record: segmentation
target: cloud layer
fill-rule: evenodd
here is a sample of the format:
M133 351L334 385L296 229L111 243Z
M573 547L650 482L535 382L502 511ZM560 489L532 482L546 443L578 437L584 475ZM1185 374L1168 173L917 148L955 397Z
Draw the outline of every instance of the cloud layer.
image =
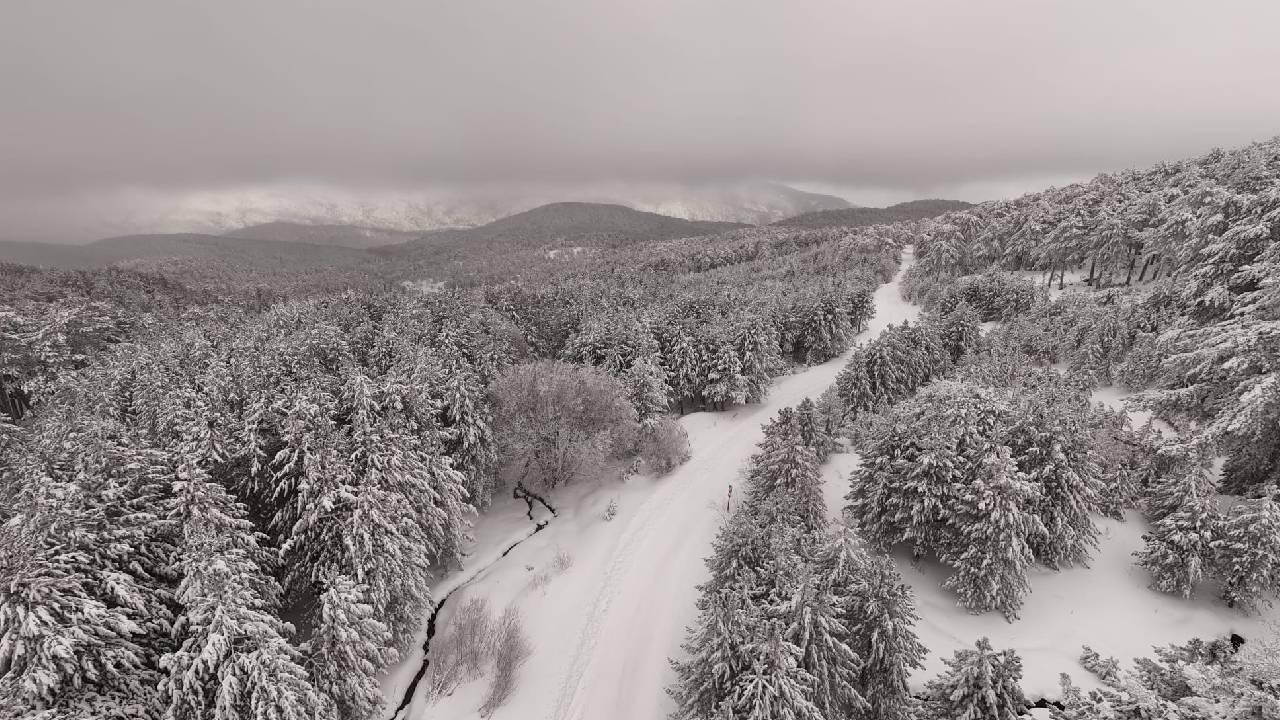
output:
M245 1L196 3L150 0L81 3L11 0L0 16L0 230L78 211L126 188L175 193L278 182L402 188L512 182L588 184L597 181L681 181L768 178L904 194L1038 177L1084 176L1280 134L1280 94L1278 90L1280 3L1229 1L1110 2L767 0L518 0Z

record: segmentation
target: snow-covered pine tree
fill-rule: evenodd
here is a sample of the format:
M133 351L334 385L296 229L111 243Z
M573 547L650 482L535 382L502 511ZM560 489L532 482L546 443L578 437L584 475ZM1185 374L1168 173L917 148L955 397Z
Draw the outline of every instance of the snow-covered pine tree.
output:
M823 530L827 523L825 502L822 492L821 474L816 453L804 443L798 417L793 411L779 416L761 444L759 452L752 457L748 475L747 502L762 512L780 512L784 517L774 519L795 525L811 532Z
M1024 596L1031 590L1026 572L1036 561L1029 542L1045 533L1039 519L1028 509L1036 505L1037 492L1018 470L1006 447L1000 447L979 460L976 476L969 487L958 515L961 519L959 536L954 545L944 549L942 559L956 570L944 583L944 587L956 591L962 605L974 612L999 611L1011 621L1016 618Z
M819 463L823 463L835 447L834 440L828 430L824 418L811 398L806 397L796 406L795 417L798 430L802 442L814 451Z
M741 361L741 373L745 382L746 402L760 402L767 396L773 376L784 368L784 364L780 355L778 333L766 320L758 316L753 316L737 324L733 334L734 349Z
M650 423L668 411L672 391L667 382L667 374L655 357L640 357L622 375L621 380L629 399L636 410L638 419L641 424Z
M58 717L154 717L160 655L172 649L174 526L158 509L166 502L168 471L160 454L134 445L110 422L79 422L73 417L46 414L24 429L26 444L10 460L12 475L3 479L14 493L8 500L0 537L0 573L6 578L0 589L0 708L49 712Z
M161 661L168 675L161 685L165 720L230 720L242 718L269 718L273 720L298 720L334 717L332 705L313 685L296 651L285 639L292 629L276 616L281 587L261 566L266 557L244 507L196 466L187 463L178 469L172 517L181 524L183 536L179 564L183 577L176 596L183 609L174 629L180 647Z
M822 711L812 700L815 682L813 677L801 664L801 649L786 639L783 624L777 621L766 621L759 637L743 646L744 669L735 680L731 696L726 701L732 709L732 717L742 720L825 720Z
M1025 697L1020 686L1022 675L1022 662L1013 650L995 651L986 637L977 640L974 649L958 650L951 659L944 659L948 671L926 684L927 706L933 717L943 720L1016 720L1026 707Z
M705 385L703 391L705 401L721 406L744 401L747 395L747 380L743 377L741 363L733 345L724 339L717 337L706 348Z
M908 682L912 671L922 668L927 649L919 640L913 628L919 619L911 590L903 581L894 562L886 556L874 556L851 579L851 583L843 592L843 619L853 636L852 648L862 661L855 686L868 702L866 717L878 720L913 720L917 705Z
M826 579L819 577L812 568L806 568L801 572L793 594L784 603L771 610L771 614L780 614L788 623L785 638L800 649L800 664L814 679L812 699L826 719L855 716L868 710L867 702L855 687L862 662L850 645L854 638L841 617L841 602Z
M1151 481L1141 505L1149 521L1156 523L1183 507L1190 498L1211 498L1218 490L1208 459L1202 448L1191 446L1181 442L1175 441L1156 446L1155 456L1147 473L1156 476Z
M976 350L981 339L981 319L976 309L967 302L961 301L949 312L937 320L937 331L943 346L954 363L963 357L970 354Z
M1092 516L1100 511L1100 469L1094 459L1084 415L1073 411L1048 393L1031 393L1030 401L1016 406L1014 419L1003 440L1011 449L1019 470L1038 492L1033 506L1046 532L1028 537L1036 559L1053 568L1087 562L1097 545L1098 530Z
M865 347L859 347L854 349L844 367L837 375L834 385L835 392L844 405L846 416L845 421L850 421L859 413L875 407L871 395L872 390L868 373L868 355Z
M712 552L706 559L709 577L699 588L704 599L712 596L735 584L759 585L758 577L773 559L774 551L774 535L779 529L762 523L751 504L744 504L735 509L721 526L712 544Z
M666 690L676 703L677 709L671 716L675 720L704 720L713 716L722 706L727 705L737 680L747 667L745 648L757 632L761 619L759 610L750 599L751 591L741 586L732 585L709 593L705 589L696 626L686 630L687 639L682 646L686 659L670 661L678 679Z
M318 620L307 641L301 648L307 670L317 690L325 694L336 707L338 717L344 720L368 720L376 716L385 702L378 681L379 675L397 659L398 655L390 645L390 634L387 627L373 616L374 608L364 600L364 588L347 577L339 576L332 579L319 599Z
M1263 604L1271 604L1271 598L1280 594L1280 504L1271 495L1256 499L1245 500L1233 507L1219 523L1217 533L1211 542L1213 574L1223 582L1222 596L1229 606L1256 609Z
M467 499L475 508L486 508L491 501L496 482L497 453L490 415L483 388L473 376L461 366L450 371L445 387L440 422L443 445L440 451L452 459L452 466L467 477Z
M1152 524L1151 531L1143 535L1145 545L1143 549L1134 553L1138 560L1137 564L1151 571L1153 589L1188 597L1209 569L1212 558L1211 544L1218 534L1221 520L1213 495L1203 495L1194 481L1184 477L1186 481L1176 484L1178 508ZM1161 498L1165 502L1173 498Z

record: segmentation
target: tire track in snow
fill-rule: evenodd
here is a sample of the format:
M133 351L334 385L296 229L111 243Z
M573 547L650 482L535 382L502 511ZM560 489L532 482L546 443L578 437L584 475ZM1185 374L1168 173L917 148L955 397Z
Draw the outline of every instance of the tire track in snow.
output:
M677 478L664 478L658 490L649 497L632 519L620 540L614 557L602 579L602 586L580 633L567 676L562 684L556 707L551 717L555 720L584 717L583 692L589 666L600 638L600 628L622 586L620 581L639 548L655 529L652 519L658 512L668 510L679 496L691 494L694 489L701 487L700 483L680 483ZM691 465L699 470L705 459Z

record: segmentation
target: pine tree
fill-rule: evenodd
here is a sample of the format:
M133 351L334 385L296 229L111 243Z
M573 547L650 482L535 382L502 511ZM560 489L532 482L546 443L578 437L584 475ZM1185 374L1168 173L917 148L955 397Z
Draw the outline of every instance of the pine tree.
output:
M835 447L835 443L817 406L811 398L807 397L796 406L795 415L798 432L803 443L814 451L819 463L823 463Z
M160 688L166 707L164 720L236 720L249 717L282 720L334 717L330 703L314 687L295 650L285 639L291 629L275 615L281 588L261 567L265 556L243 506L198 468L188 463L179 469L173 517L183 526L180 566L183 573L177 596L183 609L174 630L181 647L162 661L169 674Z
M967 302L959 301L950 312L940 318L937 324L937 331L942 344L953 362L957 362L963 357L972 353L976 350L981 339L981 319L975 309Z
M962 605L976 612L998 610L1011 620L1015 619L1023 598L1030 590L1026 571L1035 564L1029 540L1043 534L1044 529L1037 518L1025 509L1034 505L1036 493L1019 473L1006 447L980 460L977 478L970 487L962 511L962 529L956 546L944 550L943 560L955 568L955 573L944 582L944 587L956 591Z
M778 610L789 623L785 637L800 649L800 664L815 679L812 698L825 718L848 717L867 708L867 702L855 687L862 661L850 646L853 636L841 617L840 601L827 582L806 568L799 577L794 594Z
M678 679L667 691L676 703L678 709L670 716L675 720L702 720L710 717L723 705L727 705L739 676L746 670L745 648L757 630L760 612L751 604L748 591L741 586L727 586L709 593L704 589L704 598L696 626L686 630L687 638L682 647L687 659L671 662Z
M317 689L336 705L338 717L344 720L366 720L377 716L384 703L377 677L397 659L397 653L390 645L390 634L387 627L373 616L373 607L364 600L364 589L348 578L340 576L333 579L319 599L317 617L312 634L302 648L306 667Z
M642 424L651 422L667 412L670 400L671 389L667 383L667 374L654 358L643 357L636 360L628 370L623 373L622 382L627 392L628 397L636 411L638 419Z
M821 473L814 450L806 446L800 433L800 426L794 413L781 414L775 430L762 442L760 451L752 458L748 478L747 501L757 507L770 509L783 514L782 522L794 523L810 532L824 529L827 522L825 501L823 496Z
M1200 496L1190 483L1184 483L1181 503L1177 510L1154 523L1149 533L1144 534L1145 548L1133 554L1138 558L1138 565L1149 570L1152 575L1152 589L1189 597L1204 575L1212 558L1211 544L1217 536L1221 521L1212 496Z
M491 501L496 482L496 468L497 464L496 445L487 404L483 399L483 389L469 374L458 368L452 371L445 388L441 422L443 445L441 452L452 459L452 466L467 477L467 500L476 508L486 508Z
M1257 499L1244 501L1235 507L1223 518L1211 543L1213 572L1223 583L1222 597L1230 607L1240 606L1249 609L1256 609L1261 604L1270 604L1270 596L1280 595L1280 504L1270 496Z
M1029 402L1017 411L1017 415L1004 440L1017 460L1018 469L1038 492L1034 507L1046 532L1030 537L1031 546L1038 560L1054 568L1086 562L1097 547L1098 529L1092 517L1101 510L1099 468L1094 461L1083 416L1073 413L1049 393L1033 393Z
M944 674L926 684L926 691L933 716L945 720L1015 720L1026 707L1025 698L1019 684L1022 676L1022 662L1013 650L994 651L988 639L983 637L975 645L974 649L956 651L953 658L943 660L948 668Z
M764 629L764 637L749 643L742 649L746 667L735 680L731 696L725 701L731 708L733 717L743 720L825 720L821 710L810 698L814 691L815 679L801 666L801 649L785 639L781 623L769 621Z
M173 525L156 510L166 500L167 470L156 452L134 446L110 423L84 423L54 414L27 428L27 443L13 460L12 513L0 529L0 570L6 578L0 590L0 706L104 717L153 716L160 655L171 649Z
M893 561L884 555L869 559L864 569L858 572L847 589L843 619L853 634L852 648L862 661L855 686L869 704L865 717L880 720L913 720L917 703L910 692L909 677L912 671L922 668L927 649L919 640L913 628L919 619L910 588L904 584Z

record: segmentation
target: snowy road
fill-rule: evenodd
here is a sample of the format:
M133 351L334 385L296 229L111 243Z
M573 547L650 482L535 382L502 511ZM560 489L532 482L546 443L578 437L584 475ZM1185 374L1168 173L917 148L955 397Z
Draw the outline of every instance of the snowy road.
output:
M704 559L722 519L729 487L734 485L762 436L762 426L781 408L821 394L833 381L846 360L842 357L777 380L766 402L717 413L695 413L682 418L693 449L691 461L662 479L636 478L624 486L613 482L573 498L558 498L561 514L548 529L518 548L502 565L465 589L467 596L485 596L495 608L512 602L521 608L534 652L522 671L518 688L495 718L565 720L652 720L665 717L673 708L663 689L674 679L667 659L679 655L685 627L695 620L696 587L705 576ZM918 310L900 298L898 280L912 259L909 249L897 276L874 293L875 316L859 340L873 337L889 325L916 318ZM420 698L410 709L409 718L473 718L485 692L478 681L428 706ZM484 528L490 517L481 518L477 534L501 537L519 528L514 513L498 512L492 522L512 523L511 529ZM563 552L572 553L572 566L560 572L549 571L554 556ZM612 522L603 522L600 514L610 498L617 498L619 513ZM404 686L403 672L383 682L389 698Z

